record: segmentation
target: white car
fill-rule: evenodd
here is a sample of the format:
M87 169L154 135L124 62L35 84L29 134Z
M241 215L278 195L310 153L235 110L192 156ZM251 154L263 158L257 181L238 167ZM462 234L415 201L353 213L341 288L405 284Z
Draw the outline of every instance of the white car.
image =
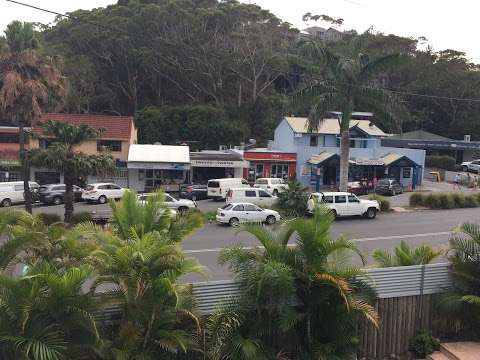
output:
M280 214L276 211L268 209L263 209L251 203L230 203L217 210L216 221L223 224L228 224L232 226L237 226L241 223L254 223L252 222L265 223L271 225L275 224L276 222L280 220Z
M82 199L88 202L96 202L101 204L105 204L108 199L120 199L123 195L126 190L117 185L113 183L96 183L87 185L85 190L82 195Z
M374 219L378 211L380 211L380 206L378 202L374 200L369 200L359 199L355 194L344 192L321 192L319 193L312 193L309 198L307 205L307 212L312 214L315 208L315 203L324 203L331 209L333 214L335 217L348 216L364 216L370 219Z
M255 182L254 187L263 189L272 194L276 196L277 195L282 192L283 192L288 189L288 184L286 184L284 180L280 178L258 178Z
M480 174L480 159L478 160L463 162L461 164L462 170L466 172L475 172Z
M233 188L228 191L226 198L226 203L241 203L245 202L248 203L252 203L264 207L270 207L279 199L275 196L274 196L265 190L257 188L250 188Z
M196 202L191 200L185 199L176 199L168 194L164 194L165 203L164 203L167 208L177 211L181 214L184 214L190 209L196 208L197 206ZM145 201L150 196L155 195L152 193L139 194L138 197L139 201Z

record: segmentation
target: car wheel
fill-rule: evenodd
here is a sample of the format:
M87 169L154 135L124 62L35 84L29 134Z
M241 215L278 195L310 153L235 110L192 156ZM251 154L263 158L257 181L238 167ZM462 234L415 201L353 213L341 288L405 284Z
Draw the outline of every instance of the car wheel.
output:
M366 217L369 219L374 219L376 216L377 210L374 208L369 208L368 210L367 208Z
M1 202L2 207L10 207L12 204L11 200L7 198L5 199Z
M188 207L182 206L178 208L178 211L181 216L182 214L182 216L186 214L188 210Z
M463 166L462 169L464 172L468 172L469 171L468 166Z
M59 196L57 196L53 198L53 204L56 205L60 205L62 202L62 198Z
M98 198L98 203L101 204L105 204L107 202L107 198L103 195Z
M337 218L338 215L337 214L336 210L331 210L330 213L333 217L334 219Z
M276 189L274 189L273 194L274 196L278 196L278 190Z
M266 222L268 225L272 225L275 224L276 220L275 216L271 215L266 218Z
M239 219L234 217L230 219L229 222L230 226L235 227L239 226Z

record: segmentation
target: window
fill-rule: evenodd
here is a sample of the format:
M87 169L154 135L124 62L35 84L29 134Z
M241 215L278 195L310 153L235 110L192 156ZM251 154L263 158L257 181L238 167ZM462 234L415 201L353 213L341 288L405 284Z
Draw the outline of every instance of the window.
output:
M403 178L411 178L411 168L403 168Z
M65 186L55 186L57 187L53 187L52 190L53 191L65 191Z
M166 194L165 195L165 202L173 202L174 200L170 195Z
M105 190L109 189L109 186L107 185L103 185L96 187L100 190Z
M245 204L244 206L244 210L247 211L257 211L257 207L255 205L249 204Z
M257 179L256 182L256 184L265 185L269 184L268 183L268 180L266 179Z
M247 190L246 192L245 190L245 196L248 197L256 197L256 191Z
M220 183L217 181L208 181L207 187L214 188L218 188L220 187Z
M226 204L228 205L224 205L221 209L223 210L227 210L227 211L231 209L233 206L232 204Z
M107 151L120 152L122 148L121 143L121 141L111 140L98 140L97 143L97 151Z
M318 137L319 136L314 135L310 136L310 145L311 147L315 147L318 146Z
M0 134L0 143L19 143L19 136L17 132L17 134L13 134L4 133Z
M244 206L242 205L238 205L234 207L233 210L234 211L244 211Z
M24 190L24 186L22 185L15 185L14 188L15 191L22 191Z
M109 189L114 190L118 190L122 189L117 185L113 184L110 184L109 187Z
M340 137L337 137L336 140L336 147L340 147L340 143L341 141Z
M348 198L348 202L351 203L358 203L360 202L358 198L357 197L353 195L349 195Z
M323 196L323 202L326 203L333 203L333 196Z
M271 176L274 178L281 178L288 177L288 164L273 164L272 167L272 172Z
M347 201L346 196L344 195L338 195L336 196L335 197L335 203L346 203Z
M350 140L350 148L355 148L355 140Z
M259 191L259 196L262 198L269 198L272 196L266 192L262 190Z

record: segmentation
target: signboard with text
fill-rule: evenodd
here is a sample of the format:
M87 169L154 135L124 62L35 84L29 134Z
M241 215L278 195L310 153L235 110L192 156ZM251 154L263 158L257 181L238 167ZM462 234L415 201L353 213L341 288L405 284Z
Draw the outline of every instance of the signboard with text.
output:
M248 163L243 161L239 161L219 160L193 160L192 158L191 162L191 166L194 167L199 167L232 168L239 168L248 167Z

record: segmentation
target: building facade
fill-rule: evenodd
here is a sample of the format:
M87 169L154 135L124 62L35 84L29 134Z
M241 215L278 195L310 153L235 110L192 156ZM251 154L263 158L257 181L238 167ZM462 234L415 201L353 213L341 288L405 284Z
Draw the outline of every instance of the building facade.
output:
M271 177L276 178L295 178L296 174L296 163L297 155L296 153L288 152L266 148L257 148L244 151L243 156L245 160L249 162L249 166L244 169L243 177L252 183L258 178L264 177L269 178Z
M190 152L190 160L191 164L190 177L190 182L196 184L207 184L209 179L226 178L239 178L243 176L244 168L248 168L249 164L244 159L241 153L233 150L204 150L196 152Z
M324 119L316 131L308 131L308 118L286 117L280 123L275 130L273 148L278 151L297 153L296 170L296 177L303 185L317 188L326 186L331 187L337 186L339 182L340 142L340 128L338 119ZM389 136L376 126L375 126L367 113L361 113L358 119L352 119L350 123L350 166L349 177L350 181L388 177L395 178L402 183L404 187L420 185L422 181L425 156L425 150L388 147L381 146L381 139Z

